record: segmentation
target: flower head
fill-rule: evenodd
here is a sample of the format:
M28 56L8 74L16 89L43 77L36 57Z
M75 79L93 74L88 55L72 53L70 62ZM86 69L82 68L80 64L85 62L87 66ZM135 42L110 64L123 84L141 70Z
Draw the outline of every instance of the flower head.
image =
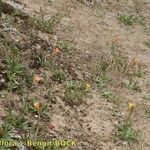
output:
M41 107L41 103L37 101L37 102L34 103L33 106L35 110L39 111Z
M91 88L91 85L87 83L85 86L87 91L88 90Z
M129 110L133 110L136 106L134 103L130 102L128 102L128 108Z

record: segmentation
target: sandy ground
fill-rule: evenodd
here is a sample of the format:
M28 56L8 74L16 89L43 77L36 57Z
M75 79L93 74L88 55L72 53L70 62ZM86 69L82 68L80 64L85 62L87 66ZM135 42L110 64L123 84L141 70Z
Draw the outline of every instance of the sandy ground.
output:
M26 6L23 11L28 13L32 16L41 17L41 10L46 20L57 13L64 14L60 21L56 26L54 34L44 34L42 37L46 39L49 43L51 42L55 43L58 40L68 40L72 42L80 53L81 57L71 60L77 62L77 68L85 68L87 74L91 74L88 71L88 61L82 61L83 55L91 57L92 63L101 53L103 51L109 54L111 42L115 36L119 36L120 40L120 49L130 60L135 57L138 57L144 66L144 70L147 72L143 79L137 79L140 83L142 90L140 93L123 88L125 87L119 88L116 87L115 91L121 95L122 99L119 105L112 103L101 97L95 89L92 90L91 97L86 99L88 104L79 106L76 108L72 108L63 104L62 100L58 98L59 105L55 107L53 108L52 121L63 128L70 129L72 132L61 130L59 128L63 138L71 138L77 141L77 146L69 148L71 150L149 150L150 146L150 130L149 126L150 122L150 118L147 118L144 113L146 107L150 110L150 101L143 100L144 95L149 95L150 87L145 86L150 82L150 49L143 43L150 40L150 2L147 0L113 0L115 1L107 0L77 0L73 1L69 0L52 0L49 2L46 0L41 1L39 0L17 0ZM140 136L138 142L129 143L120 141L114 136L115 126L122 121L122 119L126 116L127 110L126 106L128 101L132 101L137 105L135 114L132 119L134 128L139 131ZM116 19L119 14L123 14L126 13L131 13L140 18L141 16L145 18L143 23L135 23L131 26L127 26L120 22ZM58 109L60 104L69 114L65 116L63 109ZM12 4L16 7L21 8L20 4L16 5L10 1L6 1ZM113 112L119 113L121 117L113 116ZM0 112L4 110L0 110Z

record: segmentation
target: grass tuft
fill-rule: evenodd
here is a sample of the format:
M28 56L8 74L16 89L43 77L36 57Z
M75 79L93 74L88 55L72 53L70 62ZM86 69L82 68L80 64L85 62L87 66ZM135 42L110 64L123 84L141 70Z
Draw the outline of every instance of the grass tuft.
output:
M83 101L84 103L84 99L83 99L87 92L86 84L84 82L76 80L71 80L73 81L67 81L65 85L65 89L64 98L66 102L70 105L78 105L82 103Z
M134 19L133 15L128 15L124 14L126 15L120 15L118 16L118 20L122 23L126 25L132 25L134 21Z
M137 140L138 135L136 131L132 128L131 124L124 123L126 124L122 124L118 126L118 137L122 140L127 141L131 142L129 141L133 141Z

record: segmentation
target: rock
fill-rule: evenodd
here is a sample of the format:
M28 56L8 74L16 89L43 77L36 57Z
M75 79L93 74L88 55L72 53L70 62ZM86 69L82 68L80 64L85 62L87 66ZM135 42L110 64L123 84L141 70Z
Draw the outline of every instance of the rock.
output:
M2 2L1 3L0 8L1 12L6 13L4 14L9 14L10 15L15 13L15 8L9 4Z
M0 17L2 14L2 12L6 14L13 15L11 14L16 14L14 15L22 19L28 19L29 17L29 15L28 14L23 12L19 9L17 9L10 4L3 2L1 2L0 9Z

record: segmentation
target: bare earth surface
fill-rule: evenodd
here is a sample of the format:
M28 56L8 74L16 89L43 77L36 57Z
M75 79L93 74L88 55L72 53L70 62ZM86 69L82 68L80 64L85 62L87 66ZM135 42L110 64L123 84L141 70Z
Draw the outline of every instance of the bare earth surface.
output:
M49 106L49 112L51 123L57 126L56 127L55 131L50 131L42 138L50 137L54 137L62 139L71 139L76 141L78 145L63 149L70 150L150 150L150 47L145 44L146 40L150 42L150 0L94 0L71 0L19 0L16 2L8 0L6 1L17 9L20 9L32 17L48 19L57 14L61 15L59 22L55 25L53 34L40 31L36 31L37 39L42 39L53 46L56 46L59 41L68 41L72 43L74 47L74 50L63 54L56 59L66 67L65 69L70 69L77 78L92 83L92 88L89 94L85 99L86 102L77 106L70 106L65 103L60 96L62 85L54 85L55 96L57 103ZM94 67L102 53L109 56L111 52L111 44L115 37L117 37L119 42L119 49L123 55L127 57L130 63L133 58L139 58L142 68L146 73L141 78L135 77L134 79L140 87L140 91L132 90L123 85L129 82L127 78L116 73L112 74L112 78L113 82L109 85L108 89L114 93L119 97L119 102L114 101L114 97L109 100L100 93L91 79L91 77L94 73ZM135 111L132 117L132 125L135 130L138 131L138 140L133 142L128 142L120 140L115 134L117 130L115 127L125 119L128 113L128 109L127 105L130 100L136 105ZM5 116L5 106L8 105L13 108L16 102L19 106L21 100L20 96L8 92L5 97L0 98L0 116ZM19 43L30 40L29 35L30 30L23 30L21 25L17 26L11 25L19 31L17 35L10 32L11 38L16 40ZM37 87L36 91L28 91L25 95L32 98L35 97L40 100L47 101L45 95L47 94L47 90L45 86L43 85ZM132 14L140 20L143 18L145 19L141 21L136 21L131 25L125 25L124 23L120 23L117 18L121 14ZM23 55L25 59L28 53L24 51ZM45 76L50 76L51 72L47 71ZM37 45L42 45L42 41L37 41ZM144 114L147 109L149 113L149 115ZM149 96L148 100L143 99Z

